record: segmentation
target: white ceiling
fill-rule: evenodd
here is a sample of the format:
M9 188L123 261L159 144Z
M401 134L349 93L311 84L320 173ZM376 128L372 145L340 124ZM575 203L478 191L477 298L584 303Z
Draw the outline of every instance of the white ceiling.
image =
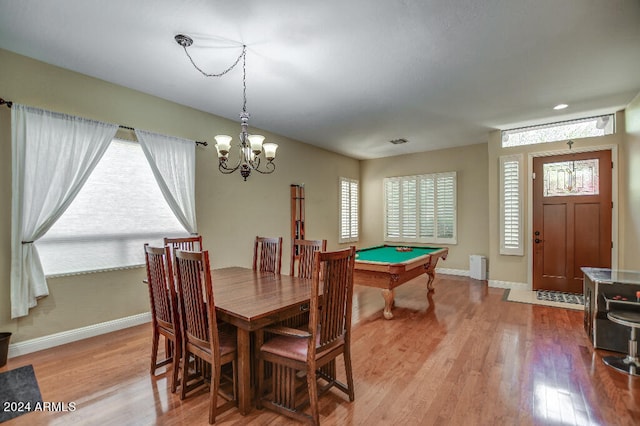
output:
M0 0L0 48L235 120L242 107L242 75L240 66L221 78L205 78L193 68L173 37L180 33L191 35L195 42L190 51L199 66L209 73L220 72L233 63L243 43L247 45L247 109L251 114L250 125L360 159L374 158L486 142L489 130L617 110L625 107L640 91L640 0L327 0L321 1L251 0L235 1L189 0ZM570 108L558 113L551 108L558 103L568 103ZM388 141L405 137L410 143L394 146Z

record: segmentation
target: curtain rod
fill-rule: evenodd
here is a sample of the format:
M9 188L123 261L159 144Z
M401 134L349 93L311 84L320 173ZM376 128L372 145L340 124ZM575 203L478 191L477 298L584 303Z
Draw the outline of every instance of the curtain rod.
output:
M133 131L135 131L135 128L129 127L130 126L119 125L119 128L128 130ZM208 142L206 141L195 141L195 144L198 145L208 146Z
M12 101L8 101L2 98L0 98L0 106L5 104L8 108L12 108L13 103ZM208 142L206 141L195 141L196 145L199 145L208 146ZM132 131L135 131L135 129L131 127L122 125L119 125L120 128Z

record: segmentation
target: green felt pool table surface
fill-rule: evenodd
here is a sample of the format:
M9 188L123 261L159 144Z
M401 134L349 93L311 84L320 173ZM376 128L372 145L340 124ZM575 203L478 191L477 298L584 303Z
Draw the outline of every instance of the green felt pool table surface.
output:
M413 259L417 257L430 254L440 249L441 248L427 247L410 247L412 251L398 251L396 246L377 246L358 250L357 253L356 260L361 261L366 261L392 263L402 263ZM404 248L408 246L400 246Z

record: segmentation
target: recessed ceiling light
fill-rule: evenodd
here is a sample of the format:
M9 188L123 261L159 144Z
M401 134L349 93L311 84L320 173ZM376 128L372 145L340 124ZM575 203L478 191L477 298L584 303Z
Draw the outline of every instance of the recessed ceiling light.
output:
M552 108L555 110L560 110L564 109L568 107L568 104L559 104L555 106Z

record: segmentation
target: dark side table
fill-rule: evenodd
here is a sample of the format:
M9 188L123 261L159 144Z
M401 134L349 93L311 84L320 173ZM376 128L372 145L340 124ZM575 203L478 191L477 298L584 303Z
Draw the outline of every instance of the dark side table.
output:
M638 297L640 290L640 272L636 271L612 270L613 269L584 267L580 269L584 272L583 288L585 308L584 315L584 327L594 347L623 353L627 353L630 331L629 327L612 321L607 317L608 311L619 311L640 312L640 301Z

